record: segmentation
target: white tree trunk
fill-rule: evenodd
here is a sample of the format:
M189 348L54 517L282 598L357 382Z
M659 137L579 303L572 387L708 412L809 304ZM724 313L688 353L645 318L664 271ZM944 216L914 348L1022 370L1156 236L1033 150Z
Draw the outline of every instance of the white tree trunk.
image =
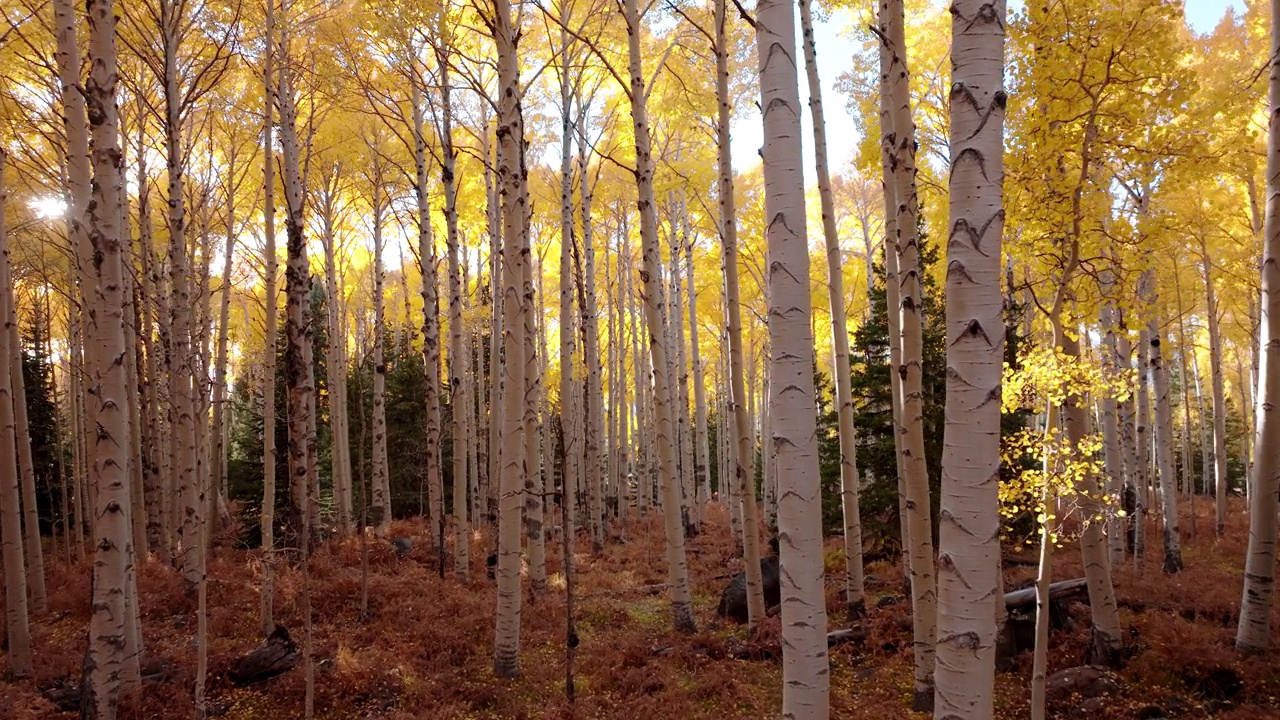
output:
M1156 395L1156 449L1159 477L1159 493L1162 506L1164 540L1163 567L1164 573L1176 573L1182 569L1177 501L1177 482L1174 452L1173 410L1170 395L1170 380L1164 360L1164 334L1159 327L1159 313L1156 309L1156 293L1153 279L1148 279L1152 316L1148 324L1148 334L1150 346L1149 357L1150 368Z
M9 372L0 372L0 541L3 545L3 556L8 663L12 675L19 678L30 676L32 670L31 639L28 616L28 582L25 572L18 465L16 449L14 406ZM9 367L13 354L10 347L14 333L9 331L13 315L9 306L12 302L8 244L4 219L4 208L8 199L3 177L8 153L0 147L0 289L0 319L5 327L0 327L0 361ZM123 585L124 579L123 575L114 579L119 590ZM119 337L123 345L123 331Z
M500 94L497 131L498 147L497 177L502 201L501 209L503 253L503 326L502 345L505 355L501 377L501 442L507 448L523 448L525 427L522 415L525 374L521 284L525 276L525 233L523 124L520 109L516 29L513 25L509 0L494 0L493 38L496 46ZM516 677L519 673L521 594L521 560L520 533L524 486L524 457L520 451L502 452L498 484L500 506L498 520L497 600L494 669L497 677Z
M880 22L890 50L888 78L893 131L888 149L893 170L897 264L899 296L898 304L889 308L890 314L898 314L901 334L901 364L895 366L902 379L900 434L903 442L900 453L906 493L906 520L910 539L909 552L914 613L916 669L912 708L928 711L933 704L937 605L929 485L924 453L922 409L922 370L921 289L917 227L918 204L915 181L915 131L911 114L905 36L903 0L883 0Z
M276 463L275 414L276 362L278 291L277 285L278 263L275 236L275 167L274 134L275 91L273 83L275 77L274 60L276 44L274 25L274 0L267 0L264 33L263 73L264 99L263 153L264 191L263 215L264 229L264 309L265 337L263 355L262 399L263 439L263 499L260 517L263 559L263 574L260 605L260 630L265 638L274 630L274 534L276 491L275 467Z
M859 478L856 461L857 443L851 384L850 354L843 280L841 251L836 223L834 200L829 175L824 115L817 61L810 0L800 0L800 14L814 137L816 172L820 199L827 260L828 284L828 304L832 327L835 398L838 416L840 453L841 502L844 542L846 607L850 617L860 617L865 611L862 542L859 503Z
M92 145L93 188L88 217L88 239L92 249L94 278L88 298L87 329L93 395L97 404L93 411L97 431L90 449L91 483L96 489L93 582L93 600L88 654L85 661L86 717L113 720L124 674L127 630L125 598L132 549L129 510L127 383L124 364L111 361L126 352L123 311L125 306L119 200L123 187L116 104L116 67L115 9L111 0L91 0L87 3L90 73L84 88Z
M722 248L729 357L730 393L721 424L731 439L727 454L728 490L725 494L735 534L742 537L749 628L754 628L763 620L766 609L764 601L759 542L759 513L754 492L754 442L747 402L739 279L738 247L731 142L731 110L728 86L729 74L728 15L725 0L715 0L716 47L718 192L720 232Z
M1277 517L1280 506L1280 485L1277 481L1280 466L1280 215L1280 126L1276 123L1280 108L1280 0L1271 0L1272 14L1269 96L1270 118L1267 153L1267 199L1264 233L1265 240L1262 273L1260 353L1257 399L1257 429L1251 481L1254 486L1250 498L1250 532L1240 619L1236 639L1236 648L1247 653L1266 653L1270 644L1270 621L1276 561Z
M764 131L763 157L768 254L770 378L774 388L770 398L771 434L764 441L777 452L781 609L783 644L783 718L827 718L829 710L829 678L819 469L814 386L814 354L810 318L811 310L810 273L804 199L799 91L795 55L795 19L791 4L779 0L759 0L757 39Z
M693 632L696 626L693 614L684 536L680 513L680 490L673 433L672 384L668 372L667 348L662 339L662 300L650 130L647 109L647 90L642 63L640 37L643 31L637 0L625 0L624 13L628 31L629 89L636 158L636 178L643 264L641 275L643 286L642 292L647 320L653 385L654 433L658 454L658 474L662 499L673 626L680 632Z
M372 447L372 520L376 537L385 538L389 532L392 514L387 447L385 403L386 370L385 361L385 318L382 226L386 202L383 195L383 177L379 159L374 159L371 191L373 251L372 259L374 320L373 339Z
M991 606L992 597L1001 598L998 494L1001 459L1000 398L1005 340L1001 255L1003 224L1003 124L1006 96L1003 85L1004 6L981 0L958 0L952 6L952 39L950 222L946 292L947 374L945 445L943 451L939 541L938 610L935 718L993 717L996 625Z

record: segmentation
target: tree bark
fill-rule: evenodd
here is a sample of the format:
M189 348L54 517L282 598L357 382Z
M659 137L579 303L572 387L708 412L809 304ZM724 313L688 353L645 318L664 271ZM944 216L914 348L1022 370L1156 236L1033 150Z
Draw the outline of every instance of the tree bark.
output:
M914 612L916 668L913 709L929 710L933 701L937 603L929 487L923 440L921 292L917 223L918 203L915 181L915 132L911 113L906 50L904 8L901 0L882 0L880 21L890 54L888 73L892 129L888 149L893 176L899 303L888 311L899 315L901 338L901 362L895 369L901 380L901 403L902 467L906 492L906 517L910 539L909 552Z
M1264 227L1265 244L1262 277L1259 370L1258 374L1257 431L1253 462L1249 544L1244 576L1244 586L1236 646L1243 653L1266 653L1270 644L1270 615L1274 589L1278 510L1280 506L1280 485L1277 481L1280 461L1280 215L1280 128L1277 118L1280 113L1280 0L1272 0L1271 44L1269 94L1270 119L1267 152L1267 200Z
M776 449L780 558L781 618L783 641L783 718L827 718L829 710L829 679L822 534L822 514L814 392L814 357L811 318L810 273L804 199L799 91L795 54L795 17L791 5L781 0L759 0L757 42L764 130L763 162L768 255L770 378L773 388L770 399L771 435L765 439L767 447Z
M90 449L91 482L96 488L92 613L88 653L85 661L86 717L114 720L120 688L126 683L127 585L132 547L129 509L127 379L122 363L112 361L125 353L123 255L118 198L123 191L122 157L118 145L116 40L115 9L111 0L91 0L87 3L90 73L83 89L92 140L91 161L94 177L88 211L88 238L92 252L94 279L86 308L93 396L97 404L93 412L97 431Z
M1212 397L1215 513L1215 530L1218 537L1223 537L1225 530L1228 483L1226 437L1226 408L1222 348L1217 300L1213 276L1213 269L1206 242L1202 239L1200 243L1202 272L1204 276L1207 326L1210 354L1210 377Z
M15 432L14 401L11 391L11 372L0 372L0 540L3 544L3 558L8 661L11 674L18 678L30 676L33 668L28 612L28 581L25 568L22 529L22 511ZM0 319L4 326L0 331L0 360L9 366L13 354L10 347L13 335L10 331L13 315L9 306L12 302L8 244L4 219L4 208L8 198L2 177L9 154L0 147L0 289ZM124 578L121 574L117 581L122 587Z
M813 128L816 171L821 207L828 271L828 300L832 329L835 384L839 428L841 496L845 558L845 586L847 611L851 618L861 616L865 609L861 527L859 504L859 478L856 461L857 443L851 385L851 369L841 254L828 164L824 114L817 61L810 0L800 0L800 14Z
M636 157L635 178L637 187L643 267L640 273L648 330L653 386L654 433L658 454L658 474L662 499L673 626L680 632L693 632L696 628L693 612L686 553L684 528L681 523L679 479L676 468L676 452L673 435L672 383L668 373L667 349L662 336L662 298L651 141L647 107L648 88L645 83L642 62L640 37L643 31L637 0L625 0L623 9L628 30L629 89Z
M1156 448L1159 476L1159 493L1162 506L1164 540L1163 567L1164 573L1176 573L1182 569L1177 501L1177 482L1174 451L1173 412L1170 396L1170 381L1164 361L1163 333L1160 328L1154 277L1147 277L1146 282L1152 315L1148 324L1148 334L1150 346L1149 361L1156 397Z
M946 419L942 466L942 495L940 509L936 689L934 705L936 718L992 717L997 629L989 598L1001 596L998 494L1000 477L1001 391L1005 338L1001 256L1003 225L1003 125L1006 96L1003 85L1004 6L981 0L959 0L952 5L952 38L950 224L947 256L946 309L947 343Z
M501 378L501 439L506 448L523 448L524 421L522 414L525 375L521 286L527 260L524 238L525 227L523 138L517 53L517 32L513 25L509 0L494 0L493 37L496 47L500 95L497 131L498 150L497 177L501 200L503 259L503 324L502 347L505 353ZM522 452L502 452L498 484L500 506L498 520L497 602L494 659L494 670L497 677L508 678L519 675L521 596L521 559L520 536L525 471Z
M739 278L738 246L731 143L731 110L728 86L729 72L728 18L725 0L715 0L716 48L718 188L720 232L722 248L729 356L730 395L726 408L733 418L726 417L724 424L732 423L734 444L730 446L728 455L730 472L727 477L731 489L726 494L732 523L740 525L745 565L749 629L755 628L765 617L762 574L760 570L759 513L754 491L754 453L747 404Z
M372 259L374 320L373 341L372 444L372 519L376 537L385 538L389 532L392 513L387 450L385 399L386 394L384 281L382 227L386 204L383 194L383 169L378 158L374 158L371 177L373 255Z
M264 99L263 152L264 191L264 304L265 340L262 383L263 453L263 499L260 518L263 559L263 574L260 608L260 630L265 636L273 629L275 543L274 536L276 489L275 396L276 392L277 292L278 263L275 236L275 168L274 133L275 89L273 84L276 41L274 26L274 0L267 0L264 32L263 71Z

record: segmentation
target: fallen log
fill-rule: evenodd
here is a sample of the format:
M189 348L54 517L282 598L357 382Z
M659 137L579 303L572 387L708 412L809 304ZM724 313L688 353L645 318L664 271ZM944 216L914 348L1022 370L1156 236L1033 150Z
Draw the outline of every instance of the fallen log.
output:
M854 626L850 628L832 631L827 634L827 643L829 648L840 644L852 642L860 642L866 640L868 633L865 627L859 626Z
M1085 577L1076 579L1052 583L1049 588L1049 598L1050 602L1083 596L1087 596L1087 585ZM1036 587L1030 587L1006 593L1004 597L1006 607L1011 610L1033 605L1036 601Z
M235 685L244 686L255 684L287 672L295 666L300 656L297 646L290 637L286 628L278 625L270 636L256 648L240 659L227 676Z

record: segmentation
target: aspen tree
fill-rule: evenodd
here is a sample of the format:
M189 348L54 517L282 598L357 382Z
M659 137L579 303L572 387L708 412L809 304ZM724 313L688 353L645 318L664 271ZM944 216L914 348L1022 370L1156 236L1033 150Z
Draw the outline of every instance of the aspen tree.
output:
M375 140L367 145L373 157L369 174L371 196L373 249L372 256L374 328L372 342L373 346L372 437L372 519L376 536L384 539L389 531L391 519L391 504L387 447L387 431L385 407L386 368L385 363L385 340L386 336L384 298L383 239L382 233L384 216L388 202L384 196L384 170L379 148L374 146Z
M603 415L603 390L600 361L598 306L596 292L594 237L591 218L592 183L589 178L586 153L589 146L581 136L579 142L578 170L582 236L582 268L579 274L580 292L582 296L583 350L586 369L587 394L586 399L585 466L593 552L598 553L603 551L605 522L603 489L601 435ZM585 122L585 113L580 113L579 124ZM579 92L578 102L581 107L585 104ZM585 133L585 128L579 127L579 133Z
M685 549L685 535L680 516L681 509L679 479L676 466L676 451L673 433L672 383L668 371L668 348L663 341L661 285L656 207L654 193L652 149L647 104L648 90L643 72L640 39L643 29L637 0L624 0L623 11L628 33L628 97L630 101L635 150L635 168L642 253L641 292L647 319L653 389L654 434L658 457L658 476L662 500L673 626L680 632L692 632L696 629Z
M497 129L497 185L501 200L501 232L503 251L502 348L505 354L501 376L501 439L507 448L523 448L525 427L522 414L525 374L521 286L528 258L525 249L524 161L523 124L520 110L517 29L513 25L509 0L494 0L490 29L496 46L499 90ZM524 484L523 455L518 452L502 452L500 471L497 480L499 501L498 526L497 604L494 659L494 670L497 677L509 678L519 675L521 596L521 559L520 534Z
M1173 413L1170 396L1170 381L1164 359L1164 334L1159 325L1159 314L1156 308L1157 295L1154 286L1154 278L1147 280L1152 314L1148 326L1150 370L1156 395L1156 451L1159 475L1159 494L1162 506L1164 543L1163 548L1163 570L1167 573L1176 573L1182 569L1182 563L1177 506L1177 479L1175 473L1173 419Z
M9 372L0 372L0 541L3 545L3 558L8 661L11 674L19 679L32 673L32 656L28 612L28 582L25 574L18 464L15 433L14 408ZM0 148L0 288L11 288L8 245L3 212L8 198L3 176L9 155L4 148ZM12 335L9 330L12 293L6 290L0 293L0 361L8 365L11 357L10 346ZM116 581L122 586L124 579L122 575Z
M276 383L274 358L277 341L277 287L278 265L275 237L275 166L274 133L276 97L274 84L275 74L274 62L277 44L274 23L275 0L267 0L264 30L263 69L264 104L263 145L264 290L265 356L262 373L263 460L263 499L260 517L263 558L263 574L260 608L260 630L265 637L274 629L274 531L276 494L275 391Z
M342 323L343 306L337 267L337 227L338 201L343 190L341 175L344 169L341 163L334 163L327 171L317 198L322 231L321 238L325 256L326 329L327 333L326 370L331 428L331 455L333 491L338 529L341 534L351 534L353 522L353 486L350 453L350 434L346 393L347 376L346 339Z
M715 36L717 105L718 206L725 289L724 296L729 354L730 388L728 410L733 419L723 416L725 425L732 421L731 445L728 454L730 473L728 477L730 489L726 494L732 525L740 527L743 544L749 628L754 628L763 620L765 611L759 542L759 513L754 490L754 451L746 398L746 385L739 280L738 246L731 146L730 121L728 18L726 0L715 0ZM737 520L740 502L741 519Z
M463 324L463 275L458 227L456 172L457 152L453 143L453 105L446 45L442 42L435 48L439 69L441 168L448 262L450 343L449 352L449 380L452 423L452 470L453 476L452 515L455 540L454 557L456 574L464 581L469 575L469 544L470 530L468 526L467 491L469 395L466 384L471 376L469 361L470 351L467 346ZM439 21L441 29L445 24L445 13L441 12Z
M27 404L23 373L23 355L13 283L0 281L0 292L7 296L0 307L7 307L8 316L4 320L8 335L8 355L0 355L0 363L7 365L10 381L16 450L17 469L21 486L22 525L25 532L23 546L25 557L26 582L30 597L30 610L36 614L44 613L47 607L43 554Z
M120 234L119 197L123 186L116 99L117 70L115 9L111 0L90 0L87 5L90 72L83 89L92 144L91 163L93 170L92 198L88 205L88 239L93 252L93 282L86 315L91 346L94 389L98 404L93 413L98 431L90 448L91 482L96 488L92 615L90 619L89 646L85 664L85 717L101 720L114 720L126 668L126 587L129 570L131 534L129 508L127 388L123 364L109 361L125 352L122 241Z
M294 86L294 69L288 63L290 42L287 32L281 32L279 45L282 61L278 77L277 105L279 112L282 182L286 203L287 264L286 269L286 344L285 361L288 415L288 467L290 486L288 526L306 558L315 539L308 506L316 470L316 440L314 432L315 388L310 306L311 277L305 236L304 197L301 170L301 149L297 129L297 98Z
M795 17L791 5L781 0L760 0L757 5L757 42L764 134L765 221L768 252L770 379L774 386L770 399L771 433L764 441L777 452L781 609L783 644L783 718L827 718L829 702L829 678L824 587L820 481L814 395L814 355L810 319L811 305L800 131L800 106L795 55Z
M927 711L933 703L937 601L928 477L924 454L921 381L922 371L921 288L917 231L918 202L915 179L915 135L910 103L905 34L904 6L901 0L882 0L880 23L890 57L887 74L889 101L892 129L887 148L893 178L898 301L888 312L899 315L901 355L896 374L901 377L900 425L902 474L905 487L905 503L914 615L916 669L912 708Z
M1280 456L1280 305L1280 151L1280 36L1280 0L1272 0L1270 73L1268 101L1270 122L1268 127L1266 204L1262 271L1260 357L1257 387L1257 437L1250 480L1254 487L1250 496L1250 531L1241 610L1235 645L1242 653L1261 653L1269 650L1271 609L1274 590L1279 485L1277 479Z
M849 617L859 617L864 611L864 587L861 526L859 508L859 479L856 460L857 443L851 387L851 368L841 256L827 156L826 132L820 80L818 70L810 0L802 0L799 4L808 88L810 93L809 104L813 126L815 161L827 261L828 283L828 304L832 327L833 357L840 452L841 505L843 524L846 584L846 607Z
M1004 220L1003 177L1003 121L1007 97L1003 85L1006 8L1002 1L958 0L952 4L952 39L950 221L946 294L947 358L946 424L943 450L938 569L938 633L934 709L938 720L993 717L996 626L990 607L993 597L1001 603L998 491L1000 478L1001 390L1005 332L1001 287L1001 249Z
M1219 312L1214 282L1213 268L1206 240L1201 236L1200 241L1201 265L1205 287L1206 321L1210 355L1210 378L1212 398L1215 517L1215 532L1220 539L1225 534L1226 512L1226 502L1228 486L1226 435L1226 405Z
M694 238L688 238L684 244L686 262L689 269L688 303L690 356L694 396L694 476L697 489L698 518L706 519L706 505L711 496L707 415L706 382L699 339L699 324L697 304L698 294L696 281L693 273L694 263ZM620 448L625 448L627 439L623 435Z

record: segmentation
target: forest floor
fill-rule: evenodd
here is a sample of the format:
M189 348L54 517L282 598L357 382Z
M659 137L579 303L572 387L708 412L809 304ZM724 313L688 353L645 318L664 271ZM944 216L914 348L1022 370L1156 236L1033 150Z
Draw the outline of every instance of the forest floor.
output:
M576 704L565 702L563 581L558 550L549 549L550 587L546 595L524 594L520 679L499 681L492 674L495 589L485 572L485 541L477 536L471 548L471 584L462 586L450 572L440 580L424 525L413 520L394 523L393 534L414 537L414 549L402 558L386 541L369 541L369 615L361 620L361 542L355 539L327 543L312 557L311 578L315 644L315 714L317 718L455 719L590 718L737 719L777 717L781 699L781 658L732 659L745 640L744 628L715 616L720 591L741 566L722 511L713 508L711 521L687 544L698 632L687 636L671 631L666 591L651 587L666 582L661 523L656 515L631 523L628 542L610 542L598 557L582 544L576 556L580 645L576 657ZM1154 555L1140 575L1129 563L1115 574L1123 624L1136 650L1115 676L1120 689L1103 703L1082 706L1077 697L1051 703L1053 717L1259 719L1280 717L1280 659L1241 659L1233 649L1248 522L1242 501L1233 500L1226 540L1213 538L1211 500L1199 500L1194 538L1184 509L1184 573L1164 576ZM263 640L258 630L260 567L251 552L218 548L209 562L210 714L233 720L301 718L305 683L302 663L284 675L249 688L234 688L225 675L235 661ZM883 599L902 596L901 571L887 562L869 563L867 640L831 649L831 717L851 720L928 717L908 712L912 674L910 602ZM139 578L148 671L161 671L120 716L150 720L193 717L196 608L177 573L154 561L142 566ZM54 562L48 566L50 609L32 620L35 678L0 686L0 718L75 718L49 701L59 687L79 680L89 611L89 563ZM1030 652L997 679L997 717L1028 717ZM1089 635L1087 606L1074 604L1075 629L1053 633L1049 672L1083 664ZM302 643L300 572L282 569L277 576L276 620ZM842 552L838 538L827 541L828 605L831 630L848 626L843 616ZM1080 577L1079 549L1071 545L1055 553L1055 579ZM776 651L780 633L777 618L770 618L751 647ZM1007 588L1034 575L1034 567L1014 566L1005 571ZM1229 702L1220 702L1221 687L1224 672L1242 683ZM1148 547L1161 548L1153 534Z

